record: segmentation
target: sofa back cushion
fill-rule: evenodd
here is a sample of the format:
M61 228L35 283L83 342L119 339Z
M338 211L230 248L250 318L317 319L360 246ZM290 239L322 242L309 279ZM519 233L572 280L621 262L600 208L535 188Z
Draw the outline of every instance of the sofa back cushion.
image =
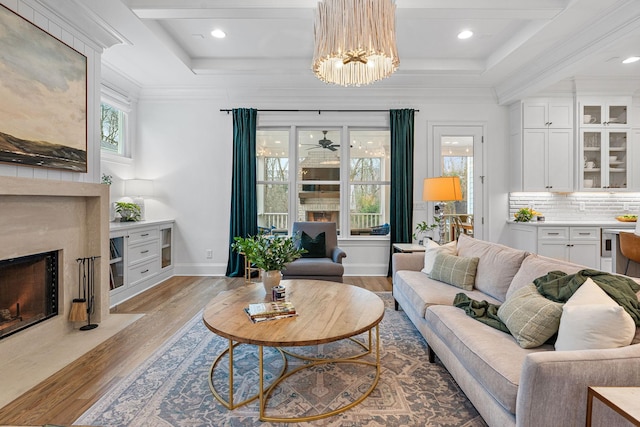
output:
M513 278L505 296L509 298L512 293L533 282L537 278L545 275L551 271L558 270L571 275L587 267L535 254L529 254L523 261L519 269Z
M459 256L469 258L478 257L479 260L476 273L475 284L475 288L503 302L506 298L508 288L527 254L527 252L498 244L480 240L461 234L458 239L457 250Z

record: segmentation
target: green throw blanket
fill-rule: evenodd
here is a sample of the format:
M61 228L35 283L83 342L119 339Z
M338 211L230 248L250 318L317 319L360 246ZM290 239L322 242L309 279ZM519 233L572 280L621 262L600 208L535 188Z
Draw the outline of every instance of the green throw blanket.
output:
M546 275L533 280L540 294L551 300L556 302L565 303L582 284L590 277L597 284L613 299L629 313L635 322L636 326L640 326L640 303L637 298L636 293L640 290L640 286L634 281L624 276L615 275L596 270L589 269L585 269L573 274L569 274L559 271L551 271Z
M571 275L560 271L552 271L545 275L534 280L538 292L546 298L556 302L565 303L582 284L590 278L603 289L606 293L626 310L632 317L636 325L640 327L640 303L636 295L640 288L636 282L626 277L589 269L585 269ZM454 299L453 305L464 310L467 315L477 320L503 332L511 333L497 315L499 305L493 304L486 301L473 300L463 293L458 293Z
M464 293L458 293L454 298L453 305L464 310L467 315L477 320L503 332L510 333L509 329L506 326L498 317L497 313L499 306L488 302L484 300L482 301L473 300Z

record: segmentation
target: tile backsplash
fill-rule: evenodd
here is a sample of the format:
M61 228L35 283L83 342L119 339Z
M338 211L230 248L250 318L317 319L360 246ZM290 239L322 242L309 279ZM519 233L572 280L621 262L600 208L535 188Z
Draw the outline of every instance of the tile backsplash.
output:
M547 221L582 220L613 220L617 215L632 214L640 214L640 193L532 193L509 193L509 217L513 218L514 213L524 207L530 207L544 215Z

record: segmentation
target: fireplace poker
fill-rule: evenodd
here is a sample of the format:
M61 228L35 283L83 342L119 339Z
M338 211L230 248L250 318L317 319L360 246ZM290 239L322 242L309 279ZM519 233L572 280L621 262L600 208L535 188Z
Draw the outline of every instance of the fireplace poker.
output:
M80 328L80 330L89 330L97 328L99 324L91 324L91 316L95 311L95 276L94 269L95 259L99 257L92 256L88 258L83 258L83 265L86 261L85 279L84 282L86 293L86 297L88 302L87 307L87 319L88 323Z

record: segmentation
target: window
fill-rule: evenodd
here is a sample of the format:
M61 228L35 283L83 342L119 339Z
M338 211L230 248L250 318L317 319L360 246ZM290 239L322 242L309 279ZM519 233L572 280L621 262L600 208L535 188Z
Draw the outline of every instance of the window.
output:
M126 113L113 106L106 103L101 103L101 119L100 123L101 127L101 149L106 152L119 155L125 155L126 116Z
M262 231L284 233L288 231L290 221L325 221L336 222L340 235L388 235L390 176L390 137L388 129L351 129L347 127L315 129L298 128L294 126L290 129L258 129L257 134L257 162L258 224ZM289 191L290 187L296 189L293 198ZM295 135L295 141L290 141L290 135ZM350 144L342 144L347 139Z
M349 210L350 214L350 231L352 235L367 234L388 235L389 229L384 225L389 223L390 161L390 138L389 131L373 130L358 130L351 133L349 180L350 190Z
M289 192L289 130L257 130L256 138L257 146L257 189L258 223L259 228L262 232L281 233L286 234L288 230Z

